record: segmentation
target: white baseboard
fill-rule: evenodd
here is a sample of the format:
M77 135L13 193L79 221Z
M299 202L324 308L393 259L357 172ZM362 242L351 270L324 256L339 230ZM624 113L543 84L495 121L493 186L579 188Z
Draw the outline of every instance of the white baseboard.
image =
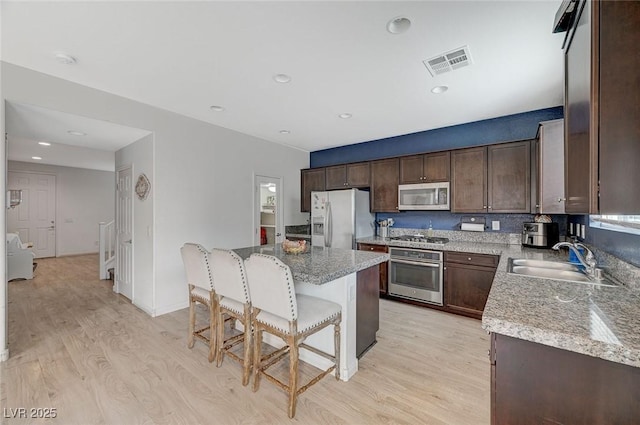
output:
M76 256L94 254L99 254L99 251L92 251L88 252L84 252L70 253L66 253L58 254L57 253L56 258L63 257Z
M8 360L9 358L9 349L6 349L0 352L0 362L3 362Z
M154 317L154 311L152 307L138 302L133 302L134 305L152 317Z

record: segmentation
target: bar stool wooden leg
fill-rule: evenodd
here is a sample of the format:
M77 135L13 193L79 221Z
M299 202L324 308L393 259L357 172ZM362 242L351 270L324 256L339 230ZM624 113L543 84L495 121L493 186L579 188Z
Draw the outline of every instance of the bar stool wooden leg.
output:
M217 343L219 340L216 335L218 326L217 325L218 321L216 315L216 302L214 293L212 292L210 295L209 308L210 317L209 318L210 329L209 342L209 351L208 360L210 363L214 361L216 357ZM222 322L222 326L224 326L224 322Z
M195 331L195 301L191 294L195 285L189 284L189 314L188 345L187 345L189 349L193 348L195 341L194 333Z
M289 418L293 418L295 415L298 387L298 376L299 348L295 336L291 335L288 339L289 351L290 356L289 387Z
M244 335L244 343L243 366L243 378L242 382L243 386L248 385L249 381L252 362L252 335L253 333L251 321L251 309L246 303L244 306L244 317L243 321Z
M262 330L255 320L255 316L259 313L260 310L254 307L252 323L256 323L254 330L254 337L253 346L254 350L253 359L253 391L255 392L259 389L260 375L259 371L261 367L262 338L263 337Z

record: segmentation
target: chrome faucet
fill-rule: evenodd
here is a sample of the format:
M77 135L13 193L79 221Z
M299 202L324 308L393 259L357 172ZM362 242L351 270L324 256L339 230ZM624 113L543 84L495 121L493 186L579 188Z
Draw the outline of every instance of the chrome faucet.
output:
M562 247L566 246L573 252L578 260L585 268L586 274L591 277L596 277L596 268L597 262L595 257L592 251L587 247L583 244L578 242L559 242L554 245L551 249L558 250ZM583 248L586 253L584 257L579 248Z

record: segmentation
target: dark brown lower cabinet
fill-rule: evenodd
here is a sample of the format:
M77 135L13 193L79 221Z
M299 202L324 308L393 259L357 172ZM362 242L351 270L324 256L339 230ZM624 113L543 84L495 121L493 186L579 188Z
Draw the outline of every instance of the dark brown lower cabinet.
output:
M379 291L378 287L379 271L379 266L377 265L357 272L356 317L356 355L358 359L377 342L376 337L377 330L379 329Z
M493 281L499 257L491 255L462 253L456 252L445 252L444 291L445 307L449 311L480 319L482 315Z
M640 392L640 368L620 364L593 357L498 334L493 334L491 340L491 425L631 425L640 423L640 404L637 399Z
M388 262L384 262L379 265L379 289L380 295L387 295L388 277ZM389 248L385 245L370 244L362 243L358 243L358 249L361 250L376 252L382 252L387 253Z

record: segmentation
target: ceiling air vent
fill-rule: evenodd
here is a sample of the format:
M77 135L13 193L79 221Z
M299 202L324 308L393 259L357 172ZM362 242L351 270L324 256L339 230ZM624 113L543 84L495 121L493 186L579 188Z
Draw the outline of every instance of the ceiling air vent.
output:
M423 61L430 73L434 76L449 72L469 65L472 63L471 57L468 46L464 46Z

